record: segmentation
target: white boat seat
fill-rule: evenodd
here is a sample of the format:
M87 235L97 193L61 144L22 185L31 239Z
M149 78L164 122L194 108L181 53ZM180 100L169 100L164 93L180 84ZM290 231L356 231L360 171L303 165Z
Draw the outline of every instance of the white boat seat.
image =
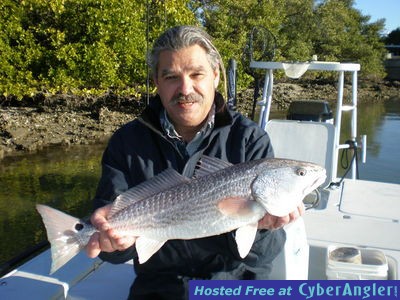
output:
M334 166L334 158L335 128L333 124L321 122L302 121L290 120L271 120L267 123L266 130L270 136L275 155L275 157L312 162L324 166L327 172L327 178L322 187L327 187L332 182L333 174L337 170Z

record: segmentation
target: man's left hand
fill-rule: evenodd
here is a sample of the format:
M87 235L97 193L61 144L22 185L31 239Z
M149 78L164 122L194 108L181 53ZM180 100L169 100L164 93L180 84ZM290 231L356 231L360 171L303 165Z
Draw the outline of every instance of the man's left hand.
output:
M265 215L258 223L258 228L261 229L265 229L272 230L281 228L286 225L294 221L304 214L305 208L303 203L301 203L297 208L296 210L290 213L286 216L279 217L271 215L272 214L266 213Z

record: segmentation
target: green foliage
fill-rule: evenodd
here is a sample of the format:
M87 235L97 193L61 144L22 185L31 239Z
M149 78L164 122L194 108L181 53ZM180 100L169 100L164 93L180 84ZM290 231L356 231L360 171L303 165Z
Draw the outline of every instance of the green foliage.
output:
M308 61L316 54L319 60L361 63L362 68L361 75L382 78L384 74L383 60L386 52L380 37L385 26L382 20L373 23L369 23L370 16L364 16L354 8L354 0L324 0L320 1L308 0L271 0L267 1L255 0L244 1L238 0L207 0L192 6L193 11L202 21L207 30L213 37L225 61L234 57L239 63L239 82L242 86L248 86L250 79L245 73L248 69L249 59L243 60L243 51L248 48L249 33L255 26L267 28L276 38L277 45L274 58L275 61ZM314 75L323 77L328 75L322 73Z
M0 95L6 96L13 95L20 97L40 91L55 93L60 92L101 93L111 88L115 91L132 91L136 95L140 95L147 81L148 71L145 62L146 52L158 35L167 28L179 24L202 24L212 36L225 62L234 57L239 63L238 81L242 87L247 87L252 79L249 75L249 56L243 54L249 39L249 34L254 27L267 29L276 38L275 61L306 61L316 54L320 60L346 61L359 62L362 66L362 75L380 77L384 76L383 61L386 52L381 37L384 26L384 20L369 23L370 18L354 8L354 0L247 0L204 0L200 1L186 0L51 0L1 0L0 5Z
M33 74L31 66L40 56L40 50L36 47L33 35L25 30L22 22L23 10L16 1L9 0L0 1L0 90L4 95L25 93L30 94L36 90L38 83Z
M306 61L310 59L315 52L314 51L312 42L312 38L316 25L313 13L313 0L291 0L282 2L282 13L285 17L280 27L278 39L283 59L290 61Z
M285 18L281 13L282 9L272 1L264 1L260 5L260 1L254 0L243 1L241 0L217 0L215 1L205 1L201 8L202 15L200 16L207 31L214 37L215 43L226 63L231 58L237 59L238 64L238 79L239 87L247 87L251 81L251 77L247 76L249 60L248 53L243 53L249 40L249 34L255 26L268 29L276 36L279 28ZM253 47L258 49L257 44ZM268 47L273 46L269 44Z
M385 44L388 45L400 45L400 27L398 27L398 28L390 32L386 38L385 39Z
M0 45L1 49L0 60L0 93L6 96L12 94L20 97L37 91L66 92L84 88L91 89L105 90L111 87L118 89L135 88L138 94L146 81L146 67L145 60L147 47L152 45L147 44L147 8L145 0L26 0L22 1L4 0L0 5ZM195 24L195 18L184 0L162 1L149 1L149 26L148 35L150 41L168 26L179 24Z
M385 27L383 19L373 23L368 23L370 16L364 16L357 10L353 8L353 0L347 0L337 1L327 0L317 6L315 13L316 23L319 25L315 27L313 39L315 53L320 59L329 61L354 62L360 63L362 67L361 73L365 76L372 75L376 77L381 77L385 76L383 64L385 53L384 45L381 41L381 33Z

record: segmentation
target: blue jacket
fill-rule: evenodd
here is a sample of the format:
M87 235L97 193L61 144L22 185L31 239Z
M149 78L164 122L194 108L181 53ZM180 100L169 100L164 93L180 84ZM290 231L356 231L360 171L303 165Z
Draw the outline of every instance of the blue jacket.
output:
M184 175L191 177L197 162L202 155L214 156L234 164L260 158L273 156L273 152L268 135L255 123L237 112L228 110L222 96L217 93L215 99L216 110L214 127L210 135L203 140L195 154L190 157L185 157L177 147L165 134L160 125L160 112L162 105L158 96L154 97L140 116L117 130L111 138L102 158L102 174L94 201L95 209L113 201L117 195L138 184L158 174L168 168L173 168ZM240 258L232 233L200 239L188 240L173 240L168 242L144 264L139 264L134 246L126 251L110 253L101 253L101 258L112 263L121 263L129 259L135 258L135 269L137 276L135 283L138 291L150 282L153 275L157 277L159 283L161 276L184 278L267 279L270 269L270 263L283 247L285 236L283 230L270 231L266 230L259 230L255 242L249 255L245 259ZM155 290L154 286L148 288Z

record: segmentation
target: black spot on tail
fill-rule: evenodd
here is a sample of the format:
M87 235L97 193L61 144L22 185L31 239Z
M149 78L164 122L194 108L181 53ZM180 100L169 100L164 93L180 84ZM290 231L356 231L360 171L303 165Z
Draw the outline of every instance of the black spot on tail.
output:
M80 223L77 223L75 226L75 230L80 231L84 228L84 225Z

